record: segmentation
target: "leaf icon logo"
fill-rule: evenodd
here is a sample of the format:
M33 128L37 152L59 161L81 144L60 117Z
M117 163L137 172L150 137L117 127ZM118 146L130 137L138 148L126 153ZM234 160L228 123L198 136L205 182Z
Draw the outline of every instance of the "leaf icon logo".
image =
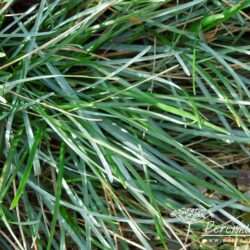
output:
M170 214L171 217L175 217L179 219L182 222L186 224L193 224L197 223L203 219L205 218L205 211L207 211L203 208L185 208L184 206L184 208L173 210Z

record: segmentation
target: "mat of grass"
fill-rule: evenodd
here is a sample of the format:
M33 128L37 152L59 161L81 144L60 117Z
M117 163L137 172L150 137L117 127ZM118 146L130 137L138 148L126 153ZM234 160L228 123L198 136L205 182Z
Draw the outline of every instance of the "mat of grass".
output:
M250 141L250 90L249 42L250 20L249 11L250 1L208 1L204 0L182 1L152 0L60 0L22 1L9 0L1 1L0 18L0 111L0 249L207 249L234 249L240 243L212 245L201 237L207 222L212 220L217 225L229 224L241 227L250 223L249 173ZM179 208L199 208L205 210L203 219L190 227L169 214Z

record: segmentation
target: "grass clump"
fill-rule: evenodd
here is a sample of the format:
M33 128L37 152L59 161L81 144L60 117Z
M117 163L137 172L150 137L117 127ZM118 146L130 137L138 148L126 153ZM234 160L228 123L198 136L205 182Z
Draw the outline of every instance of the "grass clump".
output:
M0 218L0 242L4 249L214 249L202 236L207 221L214 220L216 225L232 224L241 227L249 223L249 145L250 141L249 84L249 11L250 1L207 1L203 0L183 1L130 0L96 1L64 0L18 1L1 1L0 82ZM171 212L184 207L205 209L204 219L191 227L170 216ZM217 249L233 249L234 245L221 244Z

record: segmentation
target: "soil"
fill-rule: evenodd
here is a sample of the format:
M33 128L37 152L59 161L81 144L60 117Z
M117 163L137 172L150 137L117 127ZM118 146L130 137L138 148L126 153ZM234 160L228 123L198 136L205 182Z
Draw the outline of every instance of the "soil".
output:
M12 7L14 11L15 12L17 13L24 12L31 7L31 6L40 2L40 0L16 0Z

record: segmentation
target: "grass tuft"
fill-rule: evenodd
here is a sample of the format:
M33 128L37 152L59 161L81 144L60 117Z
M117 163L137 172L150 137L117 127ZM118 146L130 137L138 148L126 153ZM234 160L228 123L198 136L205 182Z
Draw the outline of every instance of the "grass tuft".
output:
M195 0L191 1L145 0L91 0L85 1L73 0L0 1L0 218L0 242L3 249L157 249L233 249L240 243L211 245L202 235L208 222L213 220L216 226L227 224L241 227L249 225L250 186L249 177L250 138L249 45L250 1L217 1ZM204 218L194 225L182 223L171 212L184 208L204 208Z

